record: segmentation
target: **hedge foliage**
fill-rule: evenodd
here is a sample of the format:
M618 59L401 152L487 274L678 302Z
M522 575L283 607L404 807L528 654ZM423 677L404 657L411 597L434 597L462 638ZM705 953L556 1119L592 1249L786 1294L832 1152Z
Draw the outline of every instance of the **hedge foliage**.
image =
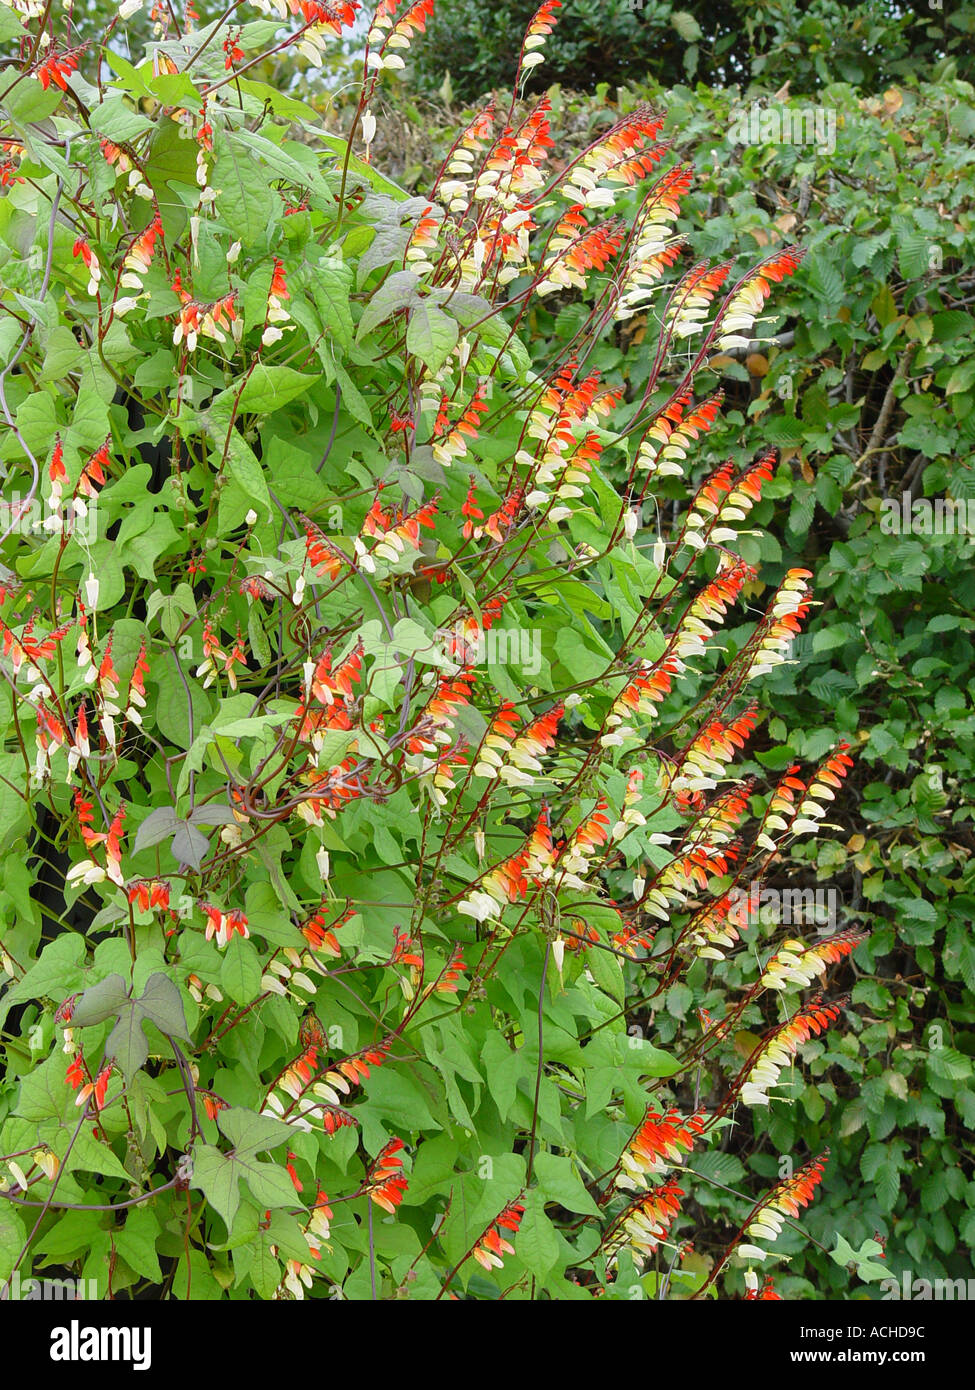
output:
M744 542L748 558L809 565L825 603L796 644L797 664L778 672L764 701L776 747L761 750L750 771L778 768L790 757L812 757L859 728L859 769L835 810L844 835L794 855L787 878L814 891L833 884L837 919L872 931L854 994L872 1021L821 1053L798 1105L759 1125L743 1166L769 1176L779 1154L837 1139L844 1177L816 1213L856 1244L876 1231L891 1236L890 1267L923 1278L964 1277L975 1236L975 1192L969 1171L975 948L972 925L973 680L972 461L975 440L972 260L975 249L971 141L975 128L975 91L950 74L936 82L919 79L868 96L842 84L778 105L761 93L687 86L630 88L594 99L554 90L552 100L579 144L642 98L668 114L664 130L699 174L682 228L699 255L736 256L749 241L761 252L797 237L810 251L802 274L783 284L755 342L712 363L709 385L727 392L726 409L700 451L701 467L773 443L789 474L764 494L761 538ZM643 390L655 327L653 313L627 324L593 359L634 397ZM584 310L569 300L533 319L533 354L540 363L571 336ZM412 108L412 172L438 157L441 121ZM765 112L790 112L808 141L761 139ZM821 1287L835 1277L817 1251L807 1249L795 1262ZM677 1010L714 1003L714 996L700 990L679 999ZM668 513L645 507L648 542Z
M945 0L937 5L904 6L877 0L677 0L573 0L570 17L551 37L544 77L536 77L536 87L556 83L585 92L599 84L654 82L667 88L692 78L716 86L760 82L771 92L789 82L794 92L808 93L838 80L871 91L929 70L942 59L950 59L959 77L974 79L975 6L965 0ZM440 89L449 73L448 90L465 102L507 82L514 35L521 32L534 10L533 0L497 0L489 6L476 0L440 0L425 43L414 51L412 64L418 87L428 92Z
M834 1026L852 1057L859 1025L844 987L873 959L864 931L792 928L767 941L754 902L774 867L816 838L850 769L855 731L796 765L786 726L754 738L767 764L752 778L740 756L760 720L749 689L787 663L811 605L810 573L754 528L794 480L767 442L693 478L683 462L720 424L714 357L737 350L803 260L798 245L765 246L739 275L728 262L679 263L692 172L661 140L662 118L637 105L576 154L558 152L546 99L516 118L488 110L461 128L428 197L408 197L371 164L378 84L424 28L430 5L377 11L349 134L331 136L312 107L260 78L280 52L313 64L355 13L309 6L294 20L167 24L143 56L106 42L91 61L32 12L0 11L19 58L4 93L2 457L5 509L0 617L5 691L0 805L4 1084L0 1099L0 1276L37 1259L93 1279L105 1294L184 1298L781 1297L762 1276L807 1240L796 1219L835 1172L827 1150L802 1147L746 1165L754 1112L778 1114ZM880 1241L849 1242L820 1221L821 1245L842 1280L883 1278ZM554 25L552 3L535 15L519 59L518 90ZM642 375L613 388L624 330L644 343ZM815 1284L786 1270L780 1289L811 1298ZM594 291L597 312L549 309ZM650 540L640 522L666 512Z

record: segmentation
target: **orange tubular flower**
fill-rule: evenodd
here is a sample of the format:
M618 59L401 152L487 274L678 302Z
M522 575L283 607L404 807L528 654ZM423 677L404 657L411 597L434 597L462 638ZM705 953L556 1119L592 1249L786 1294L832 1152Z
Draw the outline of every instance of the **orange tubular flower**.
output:
M772 852L776 850L776 841L768 834L769 830L795 834L816 834L827 809L820 803L834 800L834 788L838 788L854 762L848 755L849 743L841 742L834 753L816 770L809 785L795 775L799 765L790 766L773 793L756 843Z
M549 35L553 32L557 21L555 11L561 7L562 0L545 0L533 16L528 26L523 44L522 53L515 84L517 90L523 75L526 71L542 62L543 57L540 51Z
M744 1301L763 1301L772 1300L781 1301L781 1295L775 1292L772 1278L768 1277L763 1282L760 1288L749 1288L744 1295Z
M512 762L519 768L531 768L537 771L541 771L540 756L554 747L558 727L565 709L564 703L560 701L544 714L535 719L514 741L511 756Z
M683 392L661 412L647 431L638 449L636 467L647 472L649 476L681 476L691 441L695 440L710 429L724 399L724 393L720 390L713 393L684 416L690 400L690 391Z
M239 45L240 29L235 31L231 30L223 44L223 50L225 54L225 69L229 71L242 62L245 56L244 51Z
M370 1068L384 1064L389 1050L389 1042L383 1042L356 1055L343 1059L321 1077L312 1088L315 1094L332 1106L340 1105L340 1094L348 1096L353 1086L361 1085L371 1074Z
M471 474L466 498L461 509L461 513L465 518L462 534L465 540L472 538L478 539L482 533L482 528L475 526L475 522L483 520L484 514L477 504L475 480Z
M408 1185L407 1180L402 1174L402 1159L396 1156L404 1146L403 1141L396 1138L385 1145L372 1166L368 1177L366 1190L370 1200L391 1214L395 1213L395 1209L401 1202Z
M671 1166L682 1164L684 1152L689 1152L704 1126L705 1116L703 1112L697 1112L684 1120L675 1109L661 1114L651 1106L647 1110L644 1120L634 1133L620 1159L620 1169L615 1181L616 1188L635 1190L647 1188L647 1176L664 1174Z
M478 385L471 400L458 421L442 440L437 437L446 431L447 422L444 418L441 429L436 429L441 423L442 416L438 414L435 430L435 441L432 446L433 455L443 467L449 466L454 459L465 457L468 451L467 440L477 438L480 428L480 417L488 410L487 400L489 385L485 382Z
M574 919L571 924L571 932L565 936L565 950L572 952L584 952L600 944L601 939L598 932L592 927L578 919Z
M753 1242L760 1240L775 1241L781 1233L786 1217L794 1219L812 1201L823 1174L830 1153L827 1148L817 1158L806 1164L792 1177L779 1184L752 1215L742 1233L746 1243L737 1244L737 1253L741 1258L762 1260L769 1253Z
M325 1132L329 1135L334 1135L341 1127L355 1127L357 1122L353 1115L340 1107L325 1107L322 1111L322 1121Z
M0 633L2 637L0 644L0 651L4 657L10 656L15 677L23 666L35 668L55 654L58 646L70 629L70 624L63 626L42 639L34 638L33 633L35 620L33 616L26 624L22 633L18 636L0 620Z
M735 347L748 347L751 330L771 291L770 282L779 282L796 271L805 253L805 247L791 246L775 254L757 267L733 293L719 314L720 334L715 342L720 352Z
M469 704L475 676L472 670L464 669L455 678L445 677L439 681L432 696L426 706L415 730L406 745L408 752L416 754L436 753L438 745L447 747L452 741L451 731L454 723L454 717L460 708ZM451 646L451 655L457 654Z
M161 221L158 215L149 226L133 243L123 263L124 273L121 278L120 284L125 288L143 289L142 278L149 269L153 258L156 239L162 236L163 229Z
M168 911L170 900L170 889L168 884L159 880L135 880L125 885L127 896L130 903L137 904L141 911L148 911L155 908Z
M485 1270L500 1269L503 1265L503 1256L514 1253L514 1247L501 1232L507 1231L513 1235L517 1233L525 1209L523 1204L517 1201L509 1203L471 1252L472 1256Z
M561 887L573 887L581 890L585 885L580 876L589 872L591 859L595 850L606 843L610 839L611 821L607 814L608 800L601 796L590 816L580 824L569 838L558 861L559 883Z
M582 204L576 204L559 222L549 243L551 254L542 267L541 277L535 287L537 294L542 295L569 288L586 289L586 273L592 269L601 271L618 252L625 239L624 225L615 219L589 230L581 216Z
M77 1107L81 1107L92 1097L95 1110L99 1111L103 1108L108 1085L112 1070L112 1065L110 1064L100 1071L95 1081L87 1083L81 1087L78 1097L75 1103Z
M197 1091L202 1097L204 1109L208 1117L214 1121L221 1110L228 1108L228 1103L220 1097L209 1091Z
M629 1246L637 1268L642 1268L645 1259L653 1254L660 1242L666 1239L669 1228L680 1212L680 1199L684 1194L674 1181L668 1180L631 1204L615 1222L604 1242L609 1266L615 1265L619 1254L625 1246Z
M482 878L483 888L502 905L513 903L525 897L527 892L527 882L525 874L529 856L529 851L527 847L504 862Z
M609 819L605 813L608 808L608 802L606 798L601 796L593 813L585 822L578 827L570 842L570 847L579 847L590 850L603 844L607 841L609 834Z
M510 755L512 742L516 734L520 718L511 701L504 701L483 740L479 753L479 760L474 766L474 776L493 778L497 776L505 758Z
M334 547L323 535L315 525L306 519L306 559L312 570L330 580L334 579L340 572L346 557Z
M7 139L0 139L0 187L10 187L25 180L19 176L16 171L24 154L24 145L19 141Z
M142 721L141 710L146 706L145 676L149 674L150 668L146 656L146 642L143 638L134 666L128 689L125 714L126 720L140 726Z
M461 947L455 946L449 961L434 987L436 993L453 994L458 993L458 980L466 968Z
M110 435L101 447L89 459L85 465L78 483L78 492L89 497L94 497L96 493L96 486L103 486L106 481L106 470L110 468L111 463L109 449L111 442Z
M338 958L342 952L334 933L347 923L354 914L354 909L349 909L327 927L326 924L327 910L322 910L301 927L300 929L314 952Z
M544 880L550 878L555 856L555 848L552 835L548 806L544 804L527 842L528 857L526 872L536 880Z
M277 1083L278 1087L293 1099L297 1100L301 1095L316 1073L318 1048L310 1045L284 1073Z
M600 742L605 747L621 745L625 738L637 736L630 722L634 716L652 717L656 715L656 706L662 702L671 691L673 678L684 668L675 656L668 656L655 663L645 662L617 697L606 720L607 733L602 736Z
M311 684L311 692L322 704L331 705L351 699L353 693L352 686L361 680L361 671L364 647L359 641L346 658L333 672L331 668L332 659L331 648L327 649L316 665Z
M766 1036L754 1060L749 1063L741 1081L740 1099L745 1106L769 1105L769 1089L777 1083L783 1068L790 1064L799 1047L811 1037L822 1032L838 1019L847 1001L845 996L829 1004L824 1003L821 996L817 996L790 1019L779 1025Z
M405 964L422 971L423 963L423 954L418 954L419 948L416 942L406 933L394 927L394 941L390 964Z
M725 775L727 765L734 757L735 749L743 748L757 721L758 709L756 705L752 705L727 726L720 720L711 721L701 733L697 735L680 759L679 771L668 779L672 791L702 791L716 786L715 779Z
M63 447L60 434L56 434L52 456L48 468L48 476L52 486L52 504L57 505L54 501L54 492L60 497L61 486L67 479L67 472L63 462Z
M721 288L732 267L732 262L728 261L716 266L700 263L692 268L679 283L671 298L664 324L670 326L673 337L679 340L690 336L699 331L717 291Z
M52 83L63 91L67 90L67 80L78 68L78 57L83 51L84 46L61 54L51 53L35 74L43 89L47 90Z

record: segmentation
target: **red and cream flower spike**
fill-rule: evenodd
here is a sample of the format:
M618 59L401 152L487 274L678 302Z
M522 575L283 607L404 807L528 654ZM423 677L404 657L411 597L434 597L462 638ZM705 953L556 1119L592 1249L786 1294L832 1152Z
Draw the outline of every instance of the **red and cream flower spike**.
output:
M604 180L630 186L647 175L666 151L666 146L653 147L665 119L645 104L641 104L597 139L564 169L556 181L555 187L563 201L593 209L613 208L619 188L606 188Z
M291 317L289 312L284 306L284 302L292 297L287 287L283 261L279 258L274 258L272 273L265 316L265 323L261 340L263 346L268 347L282 338L285 331L290 331L294 326L290 321ZM283 324L288 328L278 327Z
M493 101L483 109L465 129L451 150L433 186L433 191L453 215L467 210L473 183L473 171L476 155L482 154L486 143L492 136L496 111Z
M433 204L428 204L421 213L412 231L405 255L406 266L417 275L430 274L434 269L434 262L428 253L437 249L443 214Z
M482 876L480 888L471 893L458 904L457 913L471 917L478 922L500 917L503 908L526 897L528 889L526 873L531 853L530 845L526 844L521 851Z
M434 520L439 508L439 495L435 495L430 501L409 515L398 512L386 513L381 506L379 493L365 518L360 533L354 544L356 563L363 572L373 574L377 570L376 559L396 564L404 557L409 549L419 553L422 545L421 528L434 530ZM378 542L370 549L365 542L366 536Z
M540 277L535 285L535 293L541 296L574 288L582 290L586 288L588 272L593 269L602 271L618 252L624 240L624 224L616 218L590 230L583 216L581 205L574 205L562 217L548 243L549 254L540 269Z
M401 1203L408 1186L407 1179L402 1175L403 1160L396 1155L405 1147L402 1140L395 1138L384 1146L371 1168L367 1179L366 1192L372 1202L391 1214L395 1213L396 1207Z
M245 939L249 938L248 919L239 908L225 914L221 909L211 904L204 903L200 905L207 922L205 937L208 940L215 938L217 947L226 948L235 932Z
M748 347L753 338L751 331L771 292L771 282L780 282L795 272L804 256L805 247L791 246L774 254L752 270L733 292L717 316L716 325L720 330L715 342L718 351L724 352L731 348Z
M868 939L869 933L847 928L810 947L798 940L790 939L782 942L765 966L760 982L767 989L783 992L792 989L804 989L809 987L817 977L825 980L828 965L837 963Z
M366 57L366 68L377 75L381 70L402 70L406 65L401 53L410 48L414 35L424 31L427 21L433 14L434 0L419 0L408 9L398 21L393 20L399 0L381 0L372 21L372 26L367 37L368 49Z
M597 851L609 841L611 822L607 813L609 805L605 796L600 796L593 811L568 838L557 863L558 887L583 891L586 885L583 876L590 872L590 861Z
M157 214L145 231L134 240L123 262L123 272L120 279L120 287L144 291L143 278L152 264L157 239L161 239L163 231L161 220Z
M694 914L684 928L678 942L679 946L701 959L724 960L727 951L732 949L739 940L741 931L749 924L749 901L747 895L738 898L733 892L729 892L707 903Z
M724 400L724 393L718 390L688 411L692 393L686 389L664 408L647 430L637 450L635 469L646 474L647 478L683 475L684 466L691 444L710 429Z
M646 305L652 293L652 288L670 266L674 264L685 243L683 238L673 238L670 230L680 213L680 201L692 186L693 174L688 166L678 165L666 172L650 190L637 216L614 313L616 320L628 319Z
M745 680L749 681L768 673L788 660L793 640L801 629L802 622L811 610L808 581L812 576L811 571L799 568L789 570L767 607L765 616L746 649L748 662Z
M208 303L195 301L182 287L178 270L172 287L182 303L173 337L173 344L178 346L185 341L187 351L193 353L201 336L220 343L227 342L225 328L235 340L239 340L242 324L236 308L237 291L234 291L218 300Z
M679 341L699 332L716 294L727 278L732 266L730 261L714 266L704 263L694 266L678 284L671 296L664 318L664 332L669 331L670 337Z
M846 1002L844 997L826 1005L818 995L788 1020L775 1028L766 1036L756 1054L746 1065L740 1077L740 1093L738 1098L748 1107L770 1105L769 1089L778 1083L783 1068L790 1065L799 1047L812 1037L822 1032L838 1019Z
M489 382L480 382L469 403L454 426L449 426L445 410L446 398L435 423L432 450L435 459L444 467L450 466L454 459L466 457L468 450L468 440L477 438L481 425L481 417L488 408L487 404Z
M799 764L790 766L775 788L756 838L756 844L772 853L779 847L768 831L779 831L779 844L786 834L817 834L827 810L820 802L833 800L835 796L834 788L838 788L853 765L853 760L849 755L850 745L844 741L837 745L834 751L814 773L809 785L796 775L799 769Z
M613 1224L603 1241L602 1247L607 1257L607 1269L614 1269L624 1248L629 1247L634 1263L641 1270L646 1259L652 1256L659 1245L666 1241L670 1227L680 1212L680 1199L684 1194L673 1180L668 1180L630 1204Z
M72 884L80 882L87 886L108 879L124 889L124 880L121 870L121 841L125 833L122 827L125 816L125 805L121 804L106 832L96 832L91 829L93 804L82 799L80 792L76 791L75 802L83 841L89 849L102 845L105 849L106 867L100 865L92 859L86 859L72 866L66 874L66 882Z
M668 655L655 662L643 661L616 699L605 721L607 732L600 737L602 747L622 746L626 739L640 737L632 722L637 717L648 720L656 717L657 707L670 693L674 677L683 671L682 663L673 655Z
M700 1135L705 1123L705 1112L697 1112L684 1119L675 1109L660 1113L651 1105L630 1140L621 1157L614 1184L617 1189L635 1191L647 1189L649 1176L660 1176L683 1163L684 1155L689 1152Z
M471 1256L487 1271L502 1268L505 1255L514 1254L514 1247L504 1233L516 1234L525 1210L523 1202L515 1201L508 1204L485 1234L477 1243L471 1252Z
M709 790L715 788L719 779L724 777L736 751L742 749L754 729L758 719L758 705L752 704L728 724L720 720L712 720L694 739L681 757L677 773L667 773L666 782L671 792Z
M75 1103L77 1107L83 1106L90 1098L93 1102L93 1107L96 1112L101 1111L104 1107L107 1090L112 1072L112 1064L108 1063L98 1074L97 1078L82 1085ZM69 1068L68 1075L69 1082L74 1087L77 1072Z
M73 243L73 257L80 256L89 274L89 280L87 288L89 295L94 296L99 292L101 276L101 267L97 255L84 237L80 237Z
M557 20L556 11L562 6L562 0L545 0L530 20L523 42L519 64L515 80L515 89L518 89L527 72L544 61L542 50L546 40L554 30Z
M63 91L67 91L67 79L77 70L79 57L88 45L85 44L61 53L49 52L44 61L33 73L43 89L47 90L52 84Z
M764 1261L771 1253L755 1244L757 1240L775 1241L781 1233L786 1218L795 1219L803 1208L809 1205L821 1180L830 1152L827 1148L816 1158L804 1165L791 1177L778 1184L753 1212L741 1234L732 1247L740 1258L749 1261Z

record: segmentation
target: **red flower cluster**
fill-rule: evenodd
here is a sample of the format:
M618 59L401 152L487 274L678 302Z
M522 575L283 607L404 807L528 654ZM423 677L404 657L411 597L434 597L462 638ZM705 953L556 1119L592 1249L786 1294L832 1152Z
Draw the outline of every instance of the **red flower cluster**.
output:
M391 1214L401 1202L408 1185L407 1179L402 1174L402 1159L396 1156L404 1147L403 1141L396 1137L384 1146L374 1163L369 1173L366 1190L371 1200L377 1205Z

